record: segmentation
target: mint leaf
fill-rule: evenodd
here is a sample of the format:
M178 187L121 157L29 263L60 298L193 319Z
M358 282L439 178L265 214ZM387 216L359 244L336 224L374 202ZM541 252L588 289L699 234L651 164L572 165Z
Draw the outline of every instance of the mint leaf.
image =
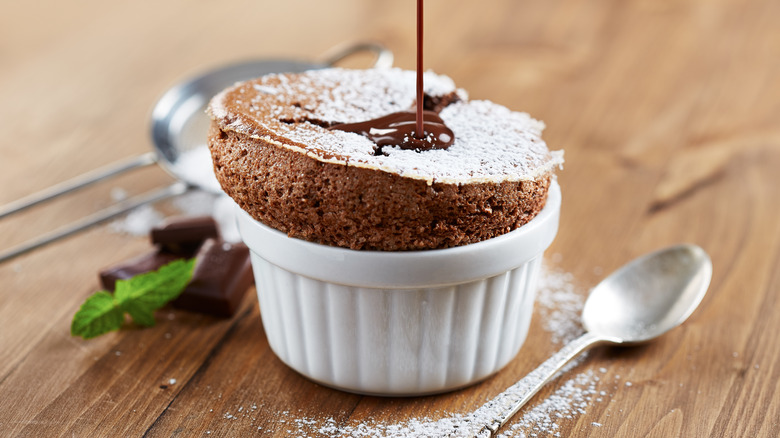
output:
M80 336L85 339L89 339L120 328L124 319L124 314L116 305L114 298L111 294L105 291L99 291L88 298L82 305L79 310L74 316L71 326L71 334L74 336Z
M151 326L155 325L154 311L176 298L184 289L191 279L196 259L185 260L181 259L167 264L155 271L139 275L127 280L117 280L114 296L106 291L99 291L89 297L74 316L71 326L71 335L89 339L120 328L124 320L124 312L129 313L136 325Z
M190 281L194 267L195 259L184 260L180 258L163 266L156 271L138 275L127 280L121 280L116 283L115 297L120 307L124 309L130 313L129 308L153 311L161 307L178 296Z
M126 301L120 305L120 309L125 312L129 313L135 323L142 326L150 327L155 325L154 313L154 309L149 308L140 303L133 301Z

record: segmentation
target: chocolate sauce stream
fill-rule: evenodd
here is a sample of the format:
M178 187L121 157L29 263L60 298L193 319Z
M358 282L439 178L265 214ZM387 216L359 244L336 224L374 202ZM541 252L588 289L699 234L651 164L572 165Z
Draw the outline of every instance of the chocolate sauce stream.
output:
M376 119L355 123L336 124L327 129L338 130L356 133L364 136L376 143L377 147L374 154L381 155L383 146L397 146L403 149L412 149L418 151L424 151L434 149L447 149L454 141L455 135L445 124L436 112L424 110L423 57L423 0L417 0L417 60L416 83L416 111L404 111L390 114Z
M424 137L423 114L423 29L423 0L417 0L417 54L416 77L416 96L417 100L416 111L416 137L420 139Z

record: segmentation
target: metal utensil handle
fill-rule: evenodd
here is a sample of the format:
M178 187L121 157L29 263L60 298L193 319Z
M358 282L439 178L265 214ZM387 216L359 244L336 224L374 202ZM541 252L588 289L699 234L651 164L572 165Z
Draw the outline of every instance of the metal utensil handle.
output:
M110 220L135 208L142 205L185 193L189 188L188 184L181 182L177 182L167 187L143 194L114 205L54 231L43 235L31 240L0 254L0 263L50 243L61 239L97 224Z
M44 190L0 207L0 219L55 198L133 169L157 163L159 158L153 151L108 165L63 182ZM141 205L183 193L189 188L185 183L177 183L168 187L137 198L120 203L53 232L47 234L0 254L0 262L2 262L110 219ZM354 54L364 51L372 52L377 55L372 67L385 68L392 66L393 54L381 44L370 42L363 42L337 46L323 56L325 64L332 65Z
M95 183L112 177L133 169L150 165L157 162L157 157L152 151L138 156L116 162L94 170L57 184L41 191L27 196L4 206L0 207L0 219L6 217L70 192L80 189Z
M495 436L498 430L510 420L544 385L554 378L563 367L585 350L599 343L606 342L602 337L586 332L578 338L570 342L554 355L548 359L522 379L512 386L506 391L484 405L479 409L494 411L496 406L505 408L499 418L494 418L491 423L486 425L476 434L476 438L486 438Z
M358 53L366 51L375 53L376 57L372 68L389 68L393 66L394 56L392 52L381 44L374 42L358 42L356 43L348 43L336 46L325 53L322 57L324 65L332 66L344 59Z
M150 165L158 161L157 155L152 151L141 155L127 159L99 168L53 186L0 207L0 219L22 211L60 196L112 177L133 169ZM379 43L371 42L359 42L340 45L335 47L323 55L324 63L331 66L340 61L359 52L367 51L375 53L376 57L373 67L378 68L387 68L393 65L393 53Z

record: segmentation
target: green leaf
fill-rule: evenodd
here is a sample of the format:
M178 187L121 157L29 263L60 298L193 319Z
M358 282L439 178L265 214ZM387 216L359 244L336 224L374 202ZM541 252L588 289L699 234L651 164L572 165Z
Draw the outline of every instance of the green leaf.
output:
M120 309L125 312L129 313L135 323L142 326L150 327L155 325L154 309L149 308L138 302L130 300L124 302L120 305Z
M116 290L113 296L106 291L100 291L89 297L74 316L71 327L71 334L89 339L120 328L124 320L124 312L129 313L135 323L144 326L151 326L155 325L154 311L176 298L184 289L191 279L196 259L184 260L180 259L167 264L155 271L139 275L127 280L116 281Z
M117 281L116 285L115 298L121 308L129 312L135 321L135 313L147 322L143 314L150 313L176 298L184 289L191 279L195 263L195 259L186 260L180 259L167 264L156 271L138 275L128 280ZM132 313L129 309L133 309Z
M99 291L88 298L82 305L79 310L74 316L71 326L71 334L74 336L80 336L85 339L89 339L120 328L124 320L124 314L118 307L112 295L105 291Z

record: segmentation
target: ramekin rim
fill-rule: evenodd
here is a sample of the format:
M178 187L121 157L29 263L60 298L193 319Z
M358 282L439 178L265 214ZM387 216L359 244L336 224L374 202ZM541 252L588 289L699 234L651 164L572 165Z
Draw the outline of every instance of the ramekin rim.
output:
M536 257L540 256L553 240L557 232L561 203L561 192L557 181L553 180L548 191L548 197L545 207L529 222L515 230L497 237L467 245L441 249L406 251L374 251L356 250L320 244L291 237L256 220L238 206L237 220L241 236L253 254L296 274L330 283L364 287L394 288L434 287L486 278L509 271ZM494 260L487 264L480 261L481 257L490 254Z

